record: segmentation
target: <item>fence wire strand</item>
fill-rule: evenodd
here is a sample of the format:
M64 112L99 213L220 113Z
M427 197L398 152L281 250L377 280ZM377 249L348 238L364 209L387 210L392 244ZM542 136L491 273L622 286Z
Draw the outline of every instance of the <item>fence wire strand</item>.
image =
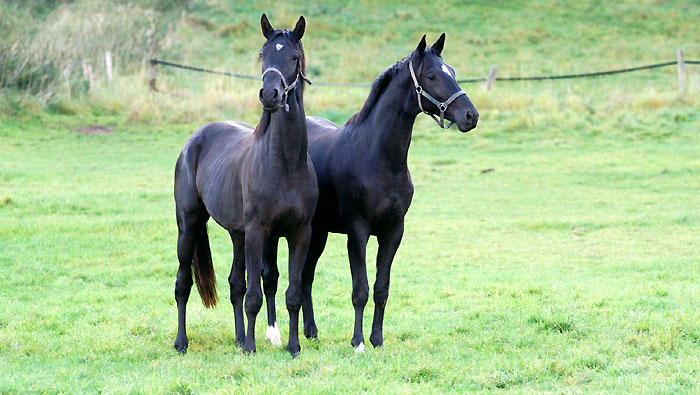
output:
M553 80L583 78L595 77L633 72L653 69L677 65L677 61L671 61L669 62L659 63L628 68L594 72L574 74L535 76L496 77L494 81L532 81ZM220 71L185 65L157 59L150 59L151 65L160 65L198 72L227 76L235 78L256 80L261 77L231 72ZM324 82L320 81L313 84L318 86L341 87L366 87L371 86L371 83L356 83ZM476 78L460 79L456 81L459 83L472 83L485 82L486 78ZM685 60L684 64L700 65L700 61L689 60Z

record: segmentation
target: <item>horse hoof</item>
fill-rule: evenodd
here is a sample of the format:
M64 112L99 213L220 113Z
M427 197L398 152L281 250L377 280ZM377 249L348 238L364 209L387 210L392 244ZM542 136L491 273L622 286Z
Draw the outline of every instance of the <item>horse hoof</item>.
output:
M383 337L381 333L377 333L379 334L372 334L370 337L370 341L372 345L376 348L379 347L383 347Z
M268 326L267 330L266 331L266 337L267 339L272 345L277 346L281 346L282 344L281 339L281 335L276 322L275 321L274 326Z
M318 342L318 332L317 328L314 324L313 326L306 327L305 325L304 330L304 335L307 339L312 340L317 340Z
M187 354L187 348L188 348L187 344L183 345L178 345L177 343L173 345L175 346L174 347L179 354L183 355Z
M300 352L300 348L301 349L299 345L293 346L288 345L287 348L287 350L290 354L293 359L295 359L299 356Z
M356 354L363 353L365 348L364 346L364 342L362 342L353 348Z
M243 350L245 354L251 355L256 353L256 347L254 342L250 343L244 343L242 347Z

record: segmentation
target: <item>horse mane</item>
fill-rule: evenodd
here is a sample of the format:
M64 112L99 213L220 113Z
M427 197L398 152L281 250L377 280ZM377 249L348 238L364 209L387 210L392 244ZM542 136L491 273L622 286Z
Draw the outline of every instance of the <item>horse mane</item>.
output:
M303 74L306 75L306 70L305 53L301 41L297 40L289 29L275 31L271 37L266 42L263 46L264 47L273 40L282 35L284 35L294 46L299 52L300 56L299 57L300 67ZM271 119L271 115L268 111L263 111L261 118L253 133L255 135L262 135L269 125ZM303 97L304 90L306 85L306 82L302 77L297 84L298 88Z
M366 120L379 99L388 86L394 76L405 67L413 53L412 53L397 62L393 65L388 67L380 76L376 78L372 85L370 92L361 110L356 113L346 121L345 125L355 125L361 123Z

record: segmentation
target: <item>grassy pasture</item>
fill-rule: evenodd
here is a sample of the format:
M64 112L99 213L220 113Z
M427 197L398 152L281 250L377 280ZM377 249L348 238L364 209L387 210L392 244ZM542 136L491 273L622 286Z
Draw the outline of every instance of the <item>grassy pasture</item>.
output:
M91 92L56 92L50 99L5 88L0 99L0 313L0 393L49 392L139 392L143 393L250 392L443 392L450 391L690 393L700 391L700 163L700 68L688 66L688 92L678 97L673 68L600 79L535 83L498 83L490 93L478 85L463 85L482 115L479 127L468 135L440 130L425 116L417 121L409 158L416 194L407 219L404 241L395 260L385 322L385 348L356 355L349 344L352 333L351 285L344 236L332 235L319 264L314 296L321 343L301 339L302 355L296 360L264 342L264 313L258 317L258 354L249 358L234 347L233 322L226 279L231 263L231 243L222 228L210 223L212 250L221 299L218 308L206 311L194 291L188 305L190 353L179 357L171 347L177 329L173 288L177 268L172 176L175 159L189 134L207 120L236 119L255 124L260 112L255 83L167 70L159 71L159 85L170 94L146 95L143 68L123 64L111 86L99 77ZM192 1L186 25L179 25L180 7L163 7L164 2L145 0L131 4L128 13L154 9L160 33L172 21L175 35L159 47L162 57L202 66L248 73L260 72L254 58L262 41L257 24L262 10L268 11L274 26L292 26L299 14L307 16L309 30L304 40L312 79L331 81L368 81L413 49L424 32L433 41L442 30L448 33L444 56L461 77L485 75L491 64L499 64L502 75L578 72L665 61L681 46L689 59L700 59L700 7L691 2L625 2L604 6L590 2L495 2L489 5L448 1L428 7L417 2L259 2ZM22 7L15 1L0 3L1 28L13 23L12 34L26 34L102 6L100 1L79 0L57 6L65 15L51 19L50 6ZM361 106L368 89L311 87L306 90L306 113L343 121ZM280 248L279 322L284 340L289 326L283 298L287 275L285 248ZM74 131L90 124L115 126L110 135L82 135ZM365 317L365 332L369 335L373 305L370 298ZM376 255L376 242L370 242L368 257Z
M225 233L214 224L210 228L222 302L215 310L205 310L194 293L189 303L190 353L180 357L170 348L176 331L176 313L172 293L176 268L174 210L171 194L172 167L180 147L194 126L120 127L111 135L77 135L75 118L50 117L34 124L8 120L2 121L2 196L0 200L0 294L4 302L0 309L0 389L11 392L24 390L80 392L98 390L137 392L328 390L509 390L566 391L579 389L677 392L698 390L700 334L698 241L700 237L698 131L700 119L676 124L671 137L628 139L620 132L591 137L585 128L571 131L565 140L547 132L523 141L505 136L500 123L466 137L455 131L441 132L422 119L409 157L417 192L407 222L406 237L396 259L385 331L386 348L355 355L349 344L352 322L351 287L343 236L333 235L319 265L316 295L321 344L302 341L302 357L292 362L284 351L263 343L264 320L259 320L259 354L250 359L234 347L233 319L226 295L232 249ZM288 330L285 310L278 314L284 337ZM278 306L283 306L283 291L278 294Z

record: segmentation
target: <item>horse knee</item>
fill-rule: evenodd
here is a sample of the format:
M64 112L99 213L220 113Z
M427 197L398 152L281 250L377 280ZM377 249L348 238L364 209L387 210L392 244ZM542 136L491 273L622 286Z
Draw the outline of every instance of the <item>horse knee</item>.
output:
M388 299L389 294L389 290L388 287L384 289L377 289L375 288L373 295L374 302L376 306L384 307L385 306Z
M298 311L301 307L301 289L291 287L287 289L285 296L286 296L286 306L289 311Z
M367 287L357 287L353 290L352 297L352 301L354 306L359 306L363 307L367 304L368 298L369 296Z
M259 290L255 291L251 289L246 293L245 298L245 303L244 301L246 313L253 314L257 314L260 310L262 306L263 301L262 294Z

